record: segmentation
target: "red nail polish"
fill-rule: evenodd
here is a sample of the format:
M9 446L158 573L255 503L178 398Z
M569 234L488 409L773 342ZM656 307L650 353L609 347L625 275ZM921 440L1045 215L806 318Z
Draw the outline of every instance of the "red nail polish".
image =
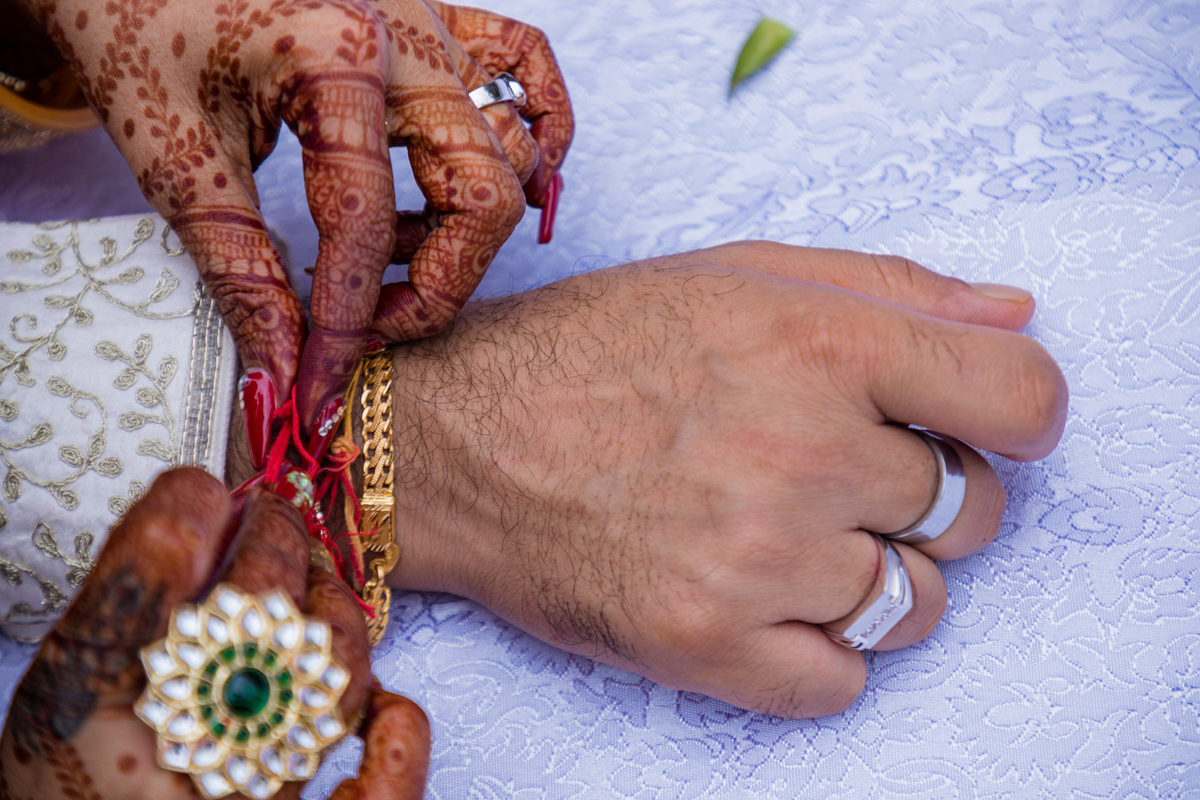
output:
M239 384L239 395L246 426L246 432L250 456L255 469L261 469L265 464L269 451L272 416L276 409L276 394L274 384L269 374L264 369L254 369L247 372L242 378Z
M551 241L557 208L563 185L563 180L560 173L556 173L552 178L547 188L546 200L542 210L538 239L538 244L545 244Z
M253 488L263 483L265 479L264 473L259 472L247 480L231 491L231 496L237 496L248 492Z
M369 337L366 342L366 345L364 351L364 355L370 355L383 350L386 346L385 342L378 338L374 337Z
M326 404L315 420L308 444L308 452L317 461L321 460L338 431L338 424L342 418L344 410L344 400L340 396L335 398Z

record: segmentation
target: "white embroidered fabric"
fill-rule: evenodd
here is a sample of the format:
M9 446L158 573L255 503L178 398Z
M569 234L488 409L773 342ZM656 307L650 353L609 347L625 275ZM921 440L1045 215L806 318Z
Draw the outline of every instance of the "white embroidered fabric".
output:
M536 213L529 214L484 280L487 293L504 292L619 261L749 237L902 254L963 279L1024 285L1038 296L1039 310L1028 331L1056 357L1072 388L1071 412L1061 446L1043 462L1021 466L994 460L1011 498L999 540L974 556L941 565L951 594L946 616L929 640L907 650L869 655L868 689L847 712L814 721L784 721L658 686L635 675L560 653L457 597L410 595L395 598L391 629L375 654L375 671L389 688L412 695L428 711L435 729L430 798L1023 797L1200 798L1200 7L1193 3L1111 0L1035 2L700 0L555 4L530 0L482 0L480 4L539 25L551 37L579 119L553 244L535 246ZM38 177L42 155L0 158L1 211L11 220L136 211L136 189L109 155L113 188L50 186ZM300 188L298 147L289 137L258 173L265 211L297 270L313 261L316 245ZM797 36L768 69L726 97L731 63L761 11L797 28ZM330 757L306 796L320 797L356 764L354 745ZM31 650L8 642L0 651L0 679L10 690ZM400 154L395 160L401 206L421 204ZM101 147L95 134L50 145L59 165L72 146Z
M160 217L144 214L95 220L37 224L0 223L0 319L7 323L0 332L0 417L4 422L0 458L4 474L0 508L0 630L14 638L35 641L51 629L86 578L107 539L108 530L164 469L186 463L223 476L237 358L232 338L190 258Z

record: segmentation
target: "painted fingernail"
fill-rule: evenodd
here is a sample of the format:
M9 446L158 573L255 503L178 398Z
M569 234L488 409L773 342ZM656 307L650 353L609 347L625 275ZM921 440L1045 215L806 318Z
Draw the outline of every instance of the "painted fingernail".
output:
M991 298L1017 303L1024 303L1032 299L1031 293L1024 289L1003 284L975 283L971 287L979 293Z
M254 487L262 484L265 480L265 473L259 472L241 484L230 492L231 496L238 496L242 494L247 493Z
M386 343L381 339L374 337L369 337L366 342L366 345L364 351L364 355L370 355L378 352L382 350L386 347Z
M261 469L266 461L269 451L272 416L276 409L276 395L274 383L269 374L263 369L253 369L246 372L239 383L239 398L245 421L247 439L251 460L255 469Z
M545 244L551 241L558 203L563 187L563 180L560 173L556 173L552 178L547 188L546 200L541 213L538 243Z
M339 396L327 403L317 417L308 444L308 452L315 460L320 461L328 449L337 432L338 424L341 420L344 412L344 399Z

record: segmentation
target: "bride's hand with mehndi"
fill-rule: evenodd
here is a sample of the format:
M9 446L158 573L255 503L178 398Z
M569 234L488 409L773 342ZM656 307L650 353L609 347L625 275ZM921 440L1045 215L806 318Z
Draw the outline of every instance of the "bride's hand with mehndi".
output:
M75 72L93 108L129 163L147 200L165 217L197 264L233 333L248 378L243 385L252 451L265 455L271 409L286 400L295 382L301 422L311 431L339 412L339 399L370 335L394 341L424 336L442 329L465 302L522 216L526 202L553 207L556 172L572 139L573 121L565 86L546 41L533 28L492 15L480 16L413 0L11 0L46 30ZM283 124L295 131L302 146L308 203L320 238L311 297L311 331L260 213L253 171L271 153ZM495 77L471 55L477 53L492 67L511 67L526 85L527 104L500 102L481 108L467 94ZM404 145L428 205L422 211L396 212L389 151ZM409 263L409 280L380 289L383 271L391 263ZM439 12L471 41L460 47Z
M45 641L14 696L0 746L0 796L49 800L86 797L167 799L204 797L190 775L160 768L156 734L144 718L173 728L176 712L196 700L190 725L204 727L203 736L232 746L246 727L246 741L269 743L276 755L264 753L255 764L226 764L234 755L217 756L226 745L214 745L206 756L205 739L177 728L196 742L174 750L166 759L199 762L210 769L230 768L205 785L219 789L226 776L244 777L249 796L266 790L271 769L288 770L291 755L283 744L307 737L288 728L307 719L308 737L319 737L331 710L312 710L298 718L287 710L308 703L305 687L342 692L336 708L350 727L361 717L365 751L359 778L345 781L332 797L363 800L409 800L422 797L430 746L428 721L416 703L373 687L362 612L345 586L322 567L311 566L305 525L291 504L261 488L248 493L232 542L225 541L232 514L230 496L218 480L195 468L181 468L161 475L112 532L82 592ZM229 659L218 644L196 659L182 644L142 660L139 651L165 637L173 609L198 600L216 576L222 580L210 602L229 586L249 595L279 594L269 608L283 608L282 597L311 620L328 623L329 660L335 672L305 673L299 656L271 658L262 644L250 651L231 633L204 624L195 636L228 641ZM135 710L147 682L147 670L181 687L191 686L192 695L165 686L164 697L182 696L170 718L142 704ZM288 781L274 797L298 798L303 781ZM212 664L210 690L198 690L201 679L176 680L176 676L194 673L204 677ZM315 634L294 647L321 654ZM286 637L261 639L285 652ZM267 621L267 637L287 624ZM233 674L251 691L237 691ZM227 729L213 734L207 729L219 724Z

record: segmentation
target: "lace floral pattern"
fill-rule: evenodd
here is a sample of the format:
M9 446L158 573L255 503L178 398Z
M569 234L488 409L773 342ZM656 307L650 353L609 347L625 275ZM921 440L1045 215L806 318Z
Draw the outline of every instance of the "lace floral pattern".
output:
M1019 465L996 461L1011 500L999 540L975 556L943 565L951 606L932 638L908 650L870 655L868 689L847 713L794 723L743 711L555 651L456 597L396 596L392 627L374 655L376 672L390 688L409 693L427 709L435 727L429 798L1026 798L1194 798L1200 785L1200 422L1200 16L1194 4L1143 0L952 2L945 0L766 0L752 4L722 0L549 4L535 0L480 0L488 8L536 23L549 34L570 87L579 123L552 245L535 246L537 215L529 213L484 280L484 291L500 293L619 261L747 237L902 254L964 279L1022 284L1038 296L1039 312L1030 331L1066 369L1073 407L1061 448L1042 463ZM265 214L288 245L298 280L317 249L300 184L299 147L287 136L257 175ZM770 67L725 98L735 53L761 12L791 23L799 35ZM356 764L354 745L336 752L307 797L320 797ZM38 200L36 174L0 160L0 176ZM423 206L397 152L397 196L401 208ZM100 213L85 187L57 201L72 214ZM0 668L15 676L29 651L8 647Z
M581 120L553 245L538 249L522 227L484 281L493 292L559 277L567 271L744 237L902 254L965 279L1027 286L1040 307L1030 331L1062 364L1072 390L1072 412L1061 447L1043 462L1021 466L995 459L1011 501L999 540L973 557L943 564L951 605L933 637L913 649L870 655L868 689L845 714L813 721L784 721L746 712L555 651L456 597L398 597L391 636L376 651L376 673L429 708L436 731L430 798L1023 797L1194 797L1200 774L1200 343L1200 16L1192 6L1143 2L1061 3L842 2L739 4L714 0L547 10L543 4L514 0L491 6L544 25L561 58ZM796 26L797 40L728 102L722 94L735 51L760 10ZM313 798L356 763L349 747L332 760Z

